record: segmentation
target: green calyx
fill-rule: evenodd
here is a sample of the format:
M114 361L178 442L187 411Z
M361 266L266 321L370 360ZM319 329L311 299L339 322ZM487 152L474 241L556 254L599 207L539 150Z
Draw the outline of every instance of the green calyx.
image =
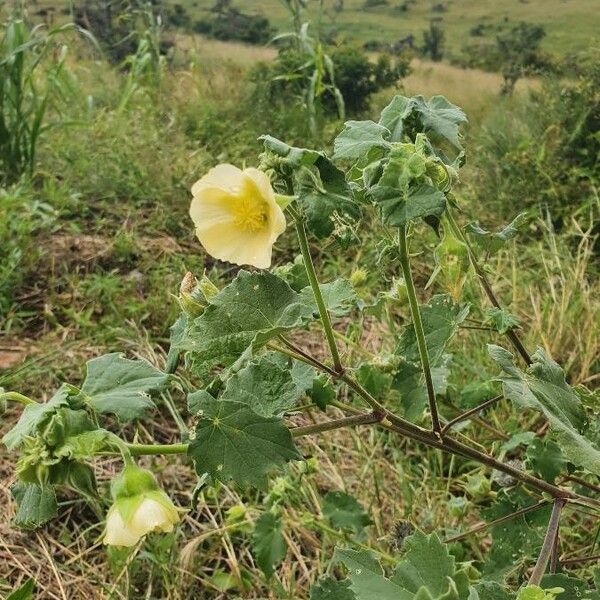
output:
M188 272L182 281L180 287L180 293L178 299L182 311L190 318L195 318L201 315L209 304L211 299L218 294L220 290L211 282L204 273L199 281L191 272Z
M148 492L160 491L159 486L153 474L149 471L141 468L133 463L128 463L124 468L117 478L113 482L111 486L111 491L115 501L140 496Z

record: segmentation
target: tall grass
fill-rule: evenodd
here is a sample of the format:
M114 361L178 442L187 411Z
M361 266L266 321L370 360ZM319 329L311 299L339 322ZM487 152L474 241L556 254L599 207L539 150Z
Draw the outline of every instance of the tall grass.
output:
M67 46L54 44L57 36L74 26L66 25L47 31L41 25L29 30L23 19L10 18L5 25L0 45L0 178L5 183L15 181L25 172L33 173L39 139L51 125L44 122L47 111L53 99L66 89L63 80ZM53 54L47 64L44 60Z

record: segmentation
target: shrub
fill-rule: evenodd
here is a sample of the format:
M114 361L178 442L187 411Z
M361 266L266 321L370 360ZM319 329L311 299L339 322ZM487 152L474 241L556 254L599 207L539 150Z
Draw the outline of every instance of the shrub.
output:
M265 44L272 38L274 31L268 19L262 15L247 14L229 5L227 8L218 12L209 19L197 21L193 27L196 32L224 41L239 41L251 44Z
M541 41L545 36L545 31L542 26L521 22L509 28L500 27L494 42L484 41L468 45L463 48L463 58L459 61L462 66L501 72L504 81L501 90L502 95L511 95L518 80L525 76L555 69L551 60L540 48ZM482 37L484 29L478 27L471 30L471 35Z
M423 45L421 49L423 55L437 62L442 60L445 35L444 31L441 25L441 19L432 19L428 30L424 31L423 36Z
M396 85L409 73L409 58L405 55L393 59L387 54L381 55L374 64L363 51L353 46L341 46L328 53L333 65L333 78L327 72L324 83L332 85L323 94L323 109L326 113L334 114L338 107L333 86L341 93L347 113L353 116L368 109L372 95L385 88ZM311 73L305 70L306 56L295 48L282 48L275 62L268 65L263 65L254 71L254 79L256 83L262 82L261 87L271 99L285 99L302 98L303 91L309 84Z
M578 57L580 72L575 80L565 81L555 76L544 80L541 90L532 92L531 97L523 102L511 104L510 111L503 103L488 121L480 137L480 147L474 159L479 165L477 184L486 203L493 202L495 207L503 216L526 207L536 207L545 215L550 215L555 227L560 229L568 218L589 212L598 200L596 191L600 183L600 140L597 134L600 124L600 72L596 55Z

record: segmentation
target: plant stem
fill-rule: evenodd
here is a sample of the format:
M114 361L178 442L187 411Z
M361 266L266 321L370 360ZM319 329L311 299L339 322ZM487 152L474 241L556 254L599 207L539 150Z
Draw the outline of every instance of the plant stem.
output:
M335 338L332 325L319 285L311 255L306 230L301 217L295 218L296 229L304 262L305 267L309 280L317 305L334 364L334 370L340 374L343 370L340 357Z
M374 412L351 416L342 418L290 429L292 436L297 437L339 429L344 427L375 423L381 421L385 415L374 411Z
M529 513L537 510L547 505L549 501L543 500L531 506L522 508L514 512L496 519L489 522L482 523L463 533L451 537L444 540L444 543L450 543L459 541L473 534L478 533L490 527Z
M540 554L529 580L529 585L535 585L539 586L551 556L560 524L560 517L565 501L561 499L555 499L551 515L546 534Z
M483 269L479 263L471 244L456 222L450 208L447 209L446 214L448 222L455 236L464 243L467 248L470 261L482 287L491 304L498 309L502 309L500 304ZM532 360L528 352L518 336L513 329L508 329L505 334L513 346L524 360L527 365L532 365Z
M486 401L474 408L459 415L450 421L441 429L442 436L450 429L455 425L462 421L466 420L473 415L478 413L484 409L490 406L503 398L501 394Z
M425 380L432 423L432 427L433 431L441 434L441 428L436 401L427 346L418 300L410 266L410 261L406 233L406 226L399 228L399 237L400 261L406 285L411 314L423 372Z
M188 448L188 444L184 443L178 444L143 444L129 443L125 445L133 456L150 455L160 455L183 454L187 453Z
M38 404L38 402L24 395L17 392L5 392L0 394L0 401L13 401L19 403L23 405Z
M348 375L341 378L346 382L369 403L374 400L376 404L373 408L378 411L380 406L385 412L385 417L380 424L384 428L439 450L473 460L488 467L508 474L524 484L536 490L550 494L554 498L569 500L600 509L600 501L558 487L499 460L490 455L470 447L452 438L446 437L442 439L434 432L422 428L399 417L386 409L355 381L354 383ZM335 403L338 408L357 414L357 409L340 403Z
M564 560L560 561L563 566L567 565L571 565L585 562L596 561L600 561L600 554L596 554L598 555L594 555L579 557Z

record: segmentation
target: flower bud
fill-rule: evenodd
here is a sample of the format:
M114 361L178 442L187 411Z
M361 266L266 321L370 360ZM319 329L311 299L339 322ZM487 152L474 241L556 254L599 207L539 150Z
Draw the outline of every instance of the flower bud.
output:
M132 547L144 536L153 531L170 532L179 520L178 511L164 491L160 489L153 474L130 463L112 484L112 491L114 502L107 515L104 543L110 545Z
M353 287L360 287L367 282L368 274L366 270L361 268L358 268L353 271L350 277L350 281Z

